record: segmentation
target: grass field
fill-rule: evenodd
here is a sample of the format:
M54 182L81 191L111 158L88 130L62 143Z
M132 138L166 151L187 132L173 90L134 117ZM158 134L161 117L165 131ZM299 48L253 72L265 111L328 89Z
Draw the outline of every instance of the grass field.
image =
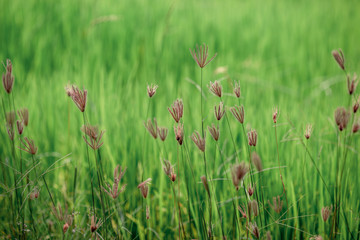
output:
M352 114L347 129L339 131L334 119L335 110L339 107L351 108L359 93L359 88L351 97L348 92L346 77L332 55L332 50L341 48L344 52L346 71L351 76L360 69L360 32L357 25L360 21L360 1L285 1L202 1L143 1L69 1L0 1L0 59L6 66L6 59L11 59L15 80L11 93L1 90L0 160L2 168L0 176L0 238L37 239L59 238L70 239L96 238L111 239L231 239L254 238L267 239L269 233L273 239L308 239L320 236L324 239L360 239L359 134L351 134L352 123L360 122L359 112ZM13 142L8 137L5 114L15 109L28 108L30 122L20 137L16 132ZM253 164L237 192L231 179L233 166L241 162L249 163L249 150L259 154L264 169L259 172ZM97 152L86 146L81 129L85 121L106 131L102 139L104 144ZM180 146L175 138L174 128L176 124L168 109L178 97L183 101L184 144ZM99 185L106 187L105 182L113 183L113 171L118 164L127 170L120 182L120 187L126 184L126 189L115 200L99 189ZM85 115L81 113L64 89L70 83L88 91ZM209 59L217 52L216 58L201 70L189 52L203 42L209 46ZM154 140L144 127L144 121L155 118L159 126L166 126L169 132L165 142ZM206 132L206 149L204 155L189 137L196 130L202 132L201 118ZM33 155L17 149L25 135L33 140L39 150ZM244 219L236 208L251 201L258 205L258 215L251 210ZM245 119L243 126L234 117L229 109L236 105L244 105ZM163 158L174 164L176 179L173 183L163 170ZM216 80L221 83L223 95L221 99L210 92L207 85ZM51 210L57 204L69 207L66 219L57 218ZM214 108L221 100L226 108L226 115L218 122L214 116ZM255 128L259 137L256 147L249 147L246 133ZM220 138L216 143L206 128L213 123L219 124ZM143 197L137 186L148 178L152 179L147 198ZM233 81L241 81L241 98L236 98L233 92ZM147 84L158 84L156 94L150 99L147 93ZM322 208L332 205L330 217L325 223L322 217ZM272 199L278 195L284 206L277 212ZM313 131L309 140L304 138L306 124L312 124ZM91 217L101 218L102 224L91 230ZM255 195L244 193L251 182L255 182ZM206 175L209 188L209 195L200 179ZM278 108L277 124L273 122L274 107ZM251 224L256 223L260 236L255 235ZM39 197L32 200L34 190L39 189ZM6 74L6 68L1 66L1 75ZM201 80L204 94L201 98Z

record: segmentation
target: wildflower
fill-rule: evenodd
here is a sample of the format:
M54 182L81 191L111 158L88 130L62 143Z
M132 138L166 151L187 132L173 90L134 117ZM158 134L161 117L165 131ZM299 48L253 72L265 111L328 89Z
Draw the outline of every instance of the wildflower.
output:
M155 117L154 120L154 125L152 124L151 119L148 119L146 123L145 121L144 124L145 127L148 131L153 137L155 139L157 139L157 122Z
M28 126L29 118L29 113L27 108L23 108L23 109L18 110L18 114L20 118L23 122L26 127Z
M200 135L198 131L196 131L192 134L191 138L193 141L202 152L206 151L205 150L205 139L206 133L203 138Z
M305 133L306 134L304 134L306 139L309 139L311 136L313 129L311 124L307 124L306 126Z
M176 123L178 123L182 117L183 115L183 104L181 99L177 99L173 104L171 107L172 108L172 112L169 107L168 110L174 119Z
M222 94L222 88L218 81L215 81L213 84L210 80L210 85L208 87L211 92L215 95L221 98Z
M258 216L259 212L258 208L258 204L256 200L251 200L253 201L249 201L248 204L248 209L249 213L252 212L255 217Z
M72 86L68 85L65 86L65 90L66 92L68 97L72 97L71 96L73 93Z
M218 107L215 104L214 110L215 108L215 116L218 121L221 120L221 119L225 113L225 108L224 110L223 104L221 101Z
M337 50L333 50L332 53L333 56L336 61L342 70L345 70L345 60L344 55L341 49Z
M176 127L174 126L175 137L179 144L180 146L181 144L182 146L184 133L183 124L178 124L178 126Z
M159 136L162 141L165 141L166 138L168 133L168 129L165 127L158 127L157 130L157 132Z
M244 205L240 206L238 206L238 210L239 210L243 218L247 218L247 214L246 209Z
M163 169L165 173L173 183L176 179L176 174L174 172L174 167L171 165L170 161L166 160L163 160L164 164Z
M231 107L230 110L235 118L242 124L244 123L244 107L242 106L233 106L235 107Z
M6 126L8 135L11 141L15 140L14 139L14 131L12 126L10 126L7 122Z
M17 120L16 124L17 122L17 126L18 134L21 135L22 135L24 127L23 121Z
M114 199L116 199L119 195L121 193L125 190L126 184L122 186L120 190L119 189L119 185L120 181L124 175L126 171L126 167L122 172L122 169L120 165L117 165L114 171L114 176L113 174L114 179L113 184L111 189L110 184L107 184L108 190L110 191L108 191L103 187L102 187L103 189L108 195Z
M208 125L208 129L211 135L215 141L218 141L220 135L219 126L215 127L215 126L213 123L211 127L209 126Z
M332 206L328 207L330 206L325 206L327 207L323 207L321 211L321 215L324 222L326 222L330 216L332 211Z
M210 199L210 192L207 180L205 176L203 176L202 175L201 180L207 193Z
M355 102L353 106L353 112L356 113L359 108L360 96L359 97Z
M262 162L259 156L256 152L253 152L251 155L251 157L252 161L256 168L259 172L263 170Z
M18 147L20 149L27 152L32 155L35 155L37 151L38 148L35 146L34 141L26 137L23 138L25 139L20 139L21 144L25 147L24 148Z
M91 218L91 221L90 230L92 233L96 231L102 224L102 222L100 218L97 222L97 219L95 215L94 214Z
M252 131L248 132L248 138L249 146L253 146L255 147L257 143L257 134L256 130L250 130Z
M153 179L149 178L143 182L139 184L137 188L139 188L143 197L146 198L147 198L148 192L148 185L149 185L151 180Z
M259 239L260 238L260 234L259 229L255 221L254 223L250 223L250 229L252 234L253 234L256 239Z
M208 61L206 61L208 56L208 46L204 44L202 45L200 45L200 49L198 45L196 45L196 49L193 50L189 49L191 54L193 58L200 68L203 68L209 63L216 57L217 53Z
M101 142L103 135L106 132L104 131L100 131L100 134L97 126L93 126L89 124L85 125L83 125L81 129L85 134L86 135L89 137L90 141L87 140L86 136L83 136L84 141L93 149L96 150L100 148L103 144L103 142Z
M232 172L232 179L233 183L237 190L239 189L239 185L248 171L249 169L247 165L243 162L241 162L241 163L233 167Z
M9 58L8 60L7 58L6 63L7 64L5 68L6 68L6 73L2 75L2 79L3 85L4 88L7 93L10 94L12 90L14 82L14 76L12 74L12 64Z
M354 72L353 78L350 82L350 77L351 76L347 75L347 81L348 91L351 96L355 91L358 83L357 76Z
M336 109L335 114L335 119L336 123L338 126L340 131L341 131L346 128L347 125L350 117L350 113L344 108L342 107L340 107Z
M81 112L84 112L85 110L87 98L87 90L84 90L82 91L77 87L73 85L72 88L71 93L71 97L74 102Z
M234 86L233 91L238 99L239 98L241 97L241 93L240 82L235 82Z
M149 97L152 98L156 93L156 91L158 87L158 85L152 84L151 85L147 85L147 92Z
M280 198L280 196L276 196L278 197L273 197L273 204L272 206L269 200L269 205L272 207L275 212L279 214L281 211L283 206L283 202Z
M278 114L278 109L279 108L275 107L273 109L273 121L276 125L277 122L277 118L279 113Z
M359 131L360 129L360 123L359 122L355 122L353 125L352 132L355 133Z

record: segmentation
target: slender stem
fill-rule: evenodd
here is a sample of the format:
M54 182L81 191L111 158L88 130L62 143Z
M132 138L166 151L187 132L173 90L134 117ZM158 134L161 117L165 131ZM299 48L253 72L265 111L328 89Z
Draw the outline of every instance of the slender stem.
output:
M203 89L203 70L201 67L201 89L200 93L201 101L201 121L202 135L203 139L204 137L204 130L203 123L204 119L203 110L203 95L202 97Z

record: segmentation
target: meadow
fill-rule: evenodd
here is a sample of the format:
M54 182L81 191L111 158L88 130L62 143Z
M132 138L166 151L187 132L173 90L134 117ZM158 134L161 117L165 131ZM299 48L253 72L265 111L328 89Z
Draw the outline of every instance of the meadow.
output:
M0 239L318 239L360 239L359 133L353 130L360 123L359 110L355 114L353 108L360 100L355 73L359 74L360 64L359 32L356 24L360 22L360 2L355 0L338 1L334 0L206 1L135 0L131 1L48 1L44 0L14 1L2 0L0 4L0 55L2 80L0 126ZM208 46L207 66L200 61L205 58L195 46ZM220 134L217 142L207 128L213 124L215 134L219 128ZM224 115L218 121L213 110L220 106ZM166 139L161 141L166 131L153 128L155 117L158 126L167 129ZM25 107L28 112L28 125L23 115ZM339 48L345 56L344 70ZM352 80L354 92L350 93ZM20 136L19 126L24 128Z

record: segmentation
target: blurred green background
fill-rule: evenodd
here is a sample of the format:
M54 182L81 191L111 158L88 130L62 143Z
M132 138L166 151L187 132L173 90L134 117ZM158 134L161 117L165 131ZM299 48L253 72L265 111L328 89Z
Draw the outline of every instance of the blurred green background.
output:
M226 94L224 98L225 105L231 106L237 103L228 80L240 80L242 93L241 103L245 106L247 128L255 128L259 135L258 151L266 168L277 167L276 149L272 119L272 110L275 105L280 109L279 132L281 164L286 166L284 177L292 203L303 195L307 214L315 214L305 225L309 234L322 234L323 225L310 223L320 221L320 208L331 203L315 170L309 161L305 181L300 170L305 155L303 147L296 141L286 141L293 132L288 120L293 122L298 132L302 134L306 123L313 123L314 129L310 150L329 185L333 184L332 180L336 140L333 114L336 107L345 105L348 101L345 77L331 56L332 49L343 48L349 73L358 71L360 64L360 32L357 27L360 22L360 2L328 0L220 1L162 1L158 0L106 1L78 0L47 1L43 0L16 1L0 0L0 59L5 62L6 58L12 59L15 82L13 90L16 108L28 107L30 116L29 127L24 134L32 137L39 147L39 153L43 166L48 166L61 156L71 153L71 162L51 173L50 182L58 199L71 195L74 160L79 159L83 166L80 175L81 186L87 186L84 142L81 136L82 115L66 95L64 88L66 84L75 84L88 90L87 115L91 123L105 130L102 158L106 165L106 179L111 179L113 169L117 163L129 167L123 181L129 185L121 201L126 202L128 211L134 211L141 198L136 186L141 181L139 172L144 167L144 177L154 178L150 194L158 205L151 213L158 225L153 227L163 239L166 235L166 220L171 218L168 207L173 202L163 200L169 192L159 160L161 153L143 127L149 101L146 91L147 84L156 83L160 87L151 102L148 118L156 117L159 124L170 128L166 145L170 161L176 162L176 143L173 130L173 121L167 109L177 97L184 100L184 120L188 143L198 179L203 173L201 156L188 136L195 130L200 130L200 93L190 81L200 84L200 72L188 50L203 42L209 45L209 55L219 54L204 70L204 86L213 80L226 78L221 83ZM352 148L347 176L351 178L348 200L349 207L359 213L358 190L358 149ZM281 194L281 184L277 170L267 174L266 186L277 186L264 189L269 197ZM215 122L212 107L220 101L205 88L205 125ZM229 114L230 123L243 158L247 157L241 128ZM226 156L233 154L234 150L231 144L226 123L224 119L220 125L224 130L221 142ZM0 153L5 160L10 146L5 128L2 123ZM208 155L210 159L215 148L208 136ZM222 66L228 67L227 74L216 74L215 70ZM354 228L359 220L352 221ZM227 194L219 192L219 198ZM0 95L5 99L5 90Z

